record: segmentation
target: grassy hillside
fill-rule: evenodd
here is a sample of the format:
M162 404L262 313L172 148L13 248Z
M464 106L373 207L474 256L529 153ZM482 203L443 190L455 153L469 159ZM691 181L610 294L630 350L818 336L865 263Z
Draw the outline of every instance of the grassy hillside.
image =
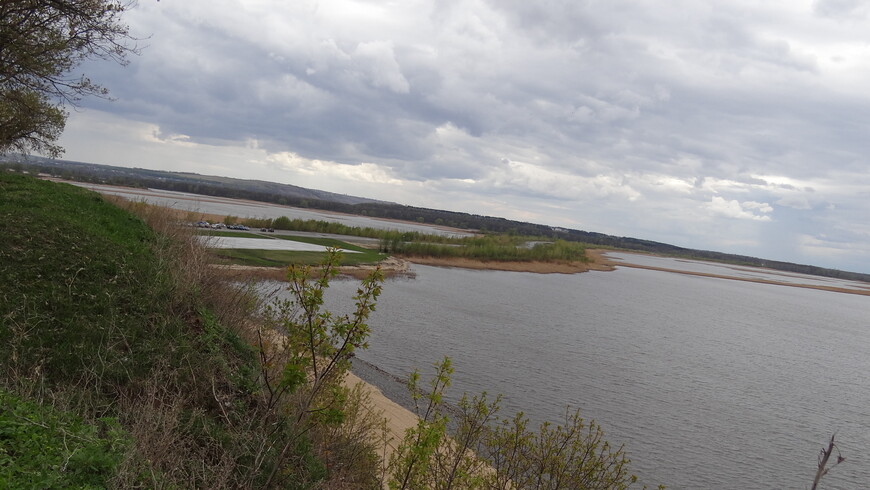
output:
M375 465L349 465L349 471L330 470L338 466L327 454L329 444L343 444L364 453L367 445L343 441L341 436L315 427L303 434L294 429L293 411L264 404L262 354L241 338L254 299L210 277L205 251L173 233L191 233L159 216L138 217L104 201L98 194L68 185L51 183L3 172L0 176L0 387L0 488L113 487L203 487L232 488L270 486L303 488L338 477L355 484L349 488L373 487Z

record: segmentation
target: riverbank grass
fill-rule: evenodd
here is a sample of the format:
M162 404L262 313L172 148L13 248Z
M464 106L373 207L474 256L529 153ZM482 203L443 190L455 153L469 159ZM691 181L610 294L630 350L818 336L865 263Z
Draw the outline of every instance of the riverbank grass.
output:
M138 203L123 204L141 216L120 209L93 191L2 172L0 182L0 392L0 488L67 487L83 488L314 488L373 488L377 477L377 465L359 463L353 457L376 461L372 446L351 426L308 426L300 432L293 407L267 404L264 394L262 354L249 326L258 306L254 296L217 278L210 264L211 256L170 213ZM335 446L354 457L336 456Z

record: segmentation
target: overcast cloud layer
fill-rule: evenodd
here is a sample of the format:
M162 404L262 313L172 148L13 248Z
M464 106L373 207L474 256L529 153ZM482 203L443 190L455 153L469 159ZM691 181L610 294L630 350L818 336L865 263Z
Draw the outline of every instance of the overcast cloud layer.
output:
M63 142L69 159L270 180L416 205L499 216L715 250L866 272L870 272L870 60L870 10L863 1L594 1L448 0L418 1L142 0L126 19L148 47L126 69L104 64L85 66L87 73L111 89L115 102L92 100L71 116Z

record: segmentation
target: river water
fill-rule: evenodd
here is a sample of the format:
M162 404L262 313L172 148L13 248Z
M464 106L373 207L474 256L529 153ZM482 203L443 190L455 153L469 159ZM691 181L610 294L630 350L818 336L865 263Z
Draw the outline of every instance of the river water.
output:
M406 376L414 367L426 372L445 355L454 361L452 394L485 392L505 394L504 416L523 409L533 421L560 420L568 404L602 425L610 443L624 444L632 460L631 469L647 484L665 484L670 488L725 488L729 489L810 488L820 450L834 432L845 461L823 480L822 489L870 488L870 310L870 297L631 268L571 275L550 275L413 266L417 277L388 281L371 320L370 348L357 357L388 374L374 379L390 397L401 391L401 384L392 379ZM335 281L331 290L331 307L348 309L357 284L353 281Z

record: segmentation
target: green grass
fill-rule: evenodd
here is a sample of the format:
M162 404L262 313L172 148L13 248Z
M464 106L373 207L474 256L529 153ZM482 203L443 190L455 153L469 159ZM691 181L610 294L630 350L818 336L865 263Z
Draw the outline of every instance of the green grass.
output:
M324 258L325 252L273 250L243 249L213 249L212 253L224 261L235 264L264 267L285 267L291 264L305 264L310 265L319 264ZM347 266L376 263L383 260L388 256L371 249L363 248L337 239L329 238L279 235L271 236L259 235L253 235L254 239L264 237L294 241L353 251L359 253L343 253L340 265ZM206 232L210 235L221 236L246 236L250 233L216 232Z
M302 251L267 250L243 249L215 249L211 251L218 257L230 263L242 265L265 267L285 267L291 264L298 264L315 265L323 261L324 252ZM347 266L377 263L388 256L370 250L365 253L343 253L340 265Z
M130 441L129 436L113 418L104 418L91 425L84 422L81 417L22 399L0 388L0 476L0 488L105 488L115 472Z
M164 281L149 249L158 239L143 221L105 202L98 194L78 188L4 174L0 180L0 282L4 287L0 310L4 327L0 332L0 359L11 359L19 375L28 376L33 369L54 384L79 378L91 368L94 347L106 342L124 342L142 346L135 353L111 348L105 352L103 376L113 381L128 379L148 371L153 364L153 324L149 321L155 308L168 303L171 289Z

